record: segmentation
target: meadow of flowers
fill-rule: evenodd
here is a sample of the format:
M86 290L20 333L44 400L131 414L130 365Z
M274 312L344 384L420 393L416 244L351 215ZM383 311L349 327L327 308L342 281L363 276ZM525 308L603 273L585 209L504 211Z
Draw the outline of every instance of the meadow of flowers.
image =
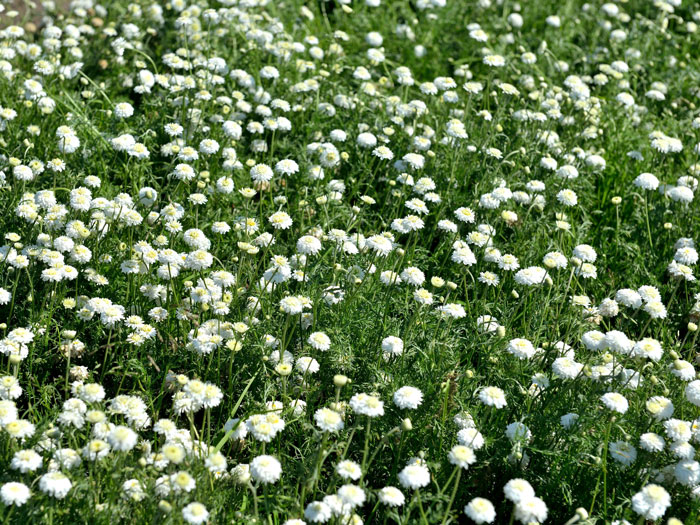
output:
M45 2L20 13L0 4L0 519L4 523L251 523L277 525L332 524L700 524L700 396L698 252L700 213L695 193L700 175L700 6L688 0L550 1L475 0L133 0Z

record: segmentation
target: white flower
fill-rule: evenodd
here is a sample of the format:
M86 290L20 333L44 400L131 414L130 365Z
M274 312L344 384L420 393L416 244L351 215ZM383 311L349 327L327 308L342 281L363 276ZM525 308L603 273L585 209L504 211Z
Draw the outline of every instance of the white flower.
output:
M700 406L700 380L695 380L687 384L685 390L685 396L688 401L694 405Z
M645 190L656 190L659 185L659 181L657 177L650 173L642 173L634 179L633 184L638 187Z
M379 398L364 393L360 393L352 396L349 403L351 408L357 413L361 415L365 415L372 418L384 415L384 404Z
M388 486L383 488L379 492L379 498L380 502L388 506L393 507L398 507L403 505L405 501L405 498L403 494L398 488L392 486Z
M4 484L0 488L0 498L5 505L9 505L22 506L28 501L31 496L31 491L25 484L18 482L9 482Z
M662 436L654 433L645 433L640 436L640 448L646 451L651 452L659 452L663 450L665 446L665 442Z
M497 387L490 386L483 388L479 391L479 398L485 405L494 407L498 409L505 407L507 404L505 394L501 389Z
M127 118L133 115L134 109L132 105L126 102L122 102L115 105L114 112L115 116L119 118Z
M423 395L419 389L409 386L403 386L394 393L393 398L394 403L401 409L416 409L422 403Z
M515 478L507 482L504 487L504 493L507 499L516 504L524 500L534 497L535 493L530 483L523 479Z
M547 520L548 512L547 506L544 501L537 497L533 496L519 501L516 505L515 510L515 517L523 523L529 523L533 522L538 523L542 523Z
M430 473L427 467L422 464L412 463L403 468L398 475L399 481L403 487L413 490L427 486L430 481Z
M337 412L328 408L322 408L317 410L314 416L315 421L317 425L321 430L329 432L338 432L344 428L344 423L341 415Z
M519 284L530 286L541 285L548 276L547 272L543 268L539 267L533 266L518 271L515 275L515 281Z
M493 523L496 517L496 512L492 503L486 499L477 497L471 500L464 508L464 513L477 524L489 523Z
M60 472L56 471L42 475L39 481L39 487L41 491L48 495L58 499L64 499L72 487L70 479Z
M678 462L674 469L675 476L679 483L690 487L694 487L700 483L700 463L691 459L687 459Z
M299 253L307 255L314 255L318 254L322 246L320 241L316 238L309 235L307 235L300 238L297 242L296 248Z
M637 459L637 451L631 444L624 441L616 441L609 444L609 451L612 458L620 463L625 467L630 465Z
M250 465L250 472L254 480L263 484L268 484L277 482L280 478L282 471L280 462L274 457L267 455L261 455L254 458Z
M513 422L506 427L505 434L511 442L518 442L520 441L529 442L532 436L530 429L524 424L520 422Z
M198 525L207 522L209 516L209 512L203 504L197 502L193 502L184 507L182 511L182 515L185 521L190 524L194 525Z
M358 480L362 475L361 467L356 463L350 460L344 460L336 465L336 471L343 479L347 479Z
M664 515L667 509L671 504L671 499L667 491L661 486L654 484L649 484L632 497L632 507L635 512L646 519L654 521L658 519Z
M307 505L304 512L304 516L310 523L324 523L331 519L332 515L332 510L326 503L319 501L314 501Z
M387 336L382 341L381 348L384 353L385 357L397 356L402 354L404 350L404 345L403 341L399 338L394 336Z
M468 467L476 461L476 456L472 448L462 445L455 445L448 454L448 459L450 463L466 470Z
M628 410L629 405L627 399L619 393L611 392L603 395L601 399L604 405L609 409L618 413L623 414Z
M315 349L322 351L326 351L330 348L331 344L331 340L325 333L321 332L315 332L310 335L308 339L308 343Z
M518 338L516 339L512 339L508 344L506 348L507 351L520 359L528 359L534 356L535 352L535 348L529 340L525 339Z
M483 447L485 443L484 439L482 435L476 428L471 427L467 427L459 430L457 435L457 439L459 443L475 450L479 450Z
M14 454L10 463L10 467L13 469L18 470L22 473L33 472L40 468L42 464L42 458L38 453L30 449L18 451Z
M347 484L340 487L337 492L338 497L344 505L352 509L363 505L366 499L366 495L364 491L361 487L351 484Z

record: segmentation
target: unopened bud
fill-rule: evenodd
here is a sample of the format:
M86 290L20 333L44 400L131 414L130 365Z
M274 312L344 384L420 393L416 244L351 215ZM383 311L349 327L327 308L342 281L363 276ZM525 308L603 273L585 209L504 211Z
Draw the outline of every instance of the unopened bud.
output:
M445 284L445 280L437 276L433 276L431 279L431 283L433 287L439 288L443 287Z
M401 422L401 427L402 431L406 432L411 431L413 427L410 418L406 418Z
M335 386L339 388L341 388L348 384L349 380L350 381L348 377L344 375L340 374L334 376L333 381Z

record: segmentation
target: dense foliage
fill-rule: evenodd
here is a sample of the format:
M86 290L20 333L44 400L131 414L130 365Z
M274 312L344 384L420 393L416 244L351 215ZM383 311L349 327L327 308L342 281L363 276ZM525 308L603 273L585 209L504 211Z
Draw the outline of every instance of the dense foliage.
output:
M696 374L700 293L696 282L700 129L697 13L691 1L547 2L439 0L269 0L72 1L68 6L46 1L26 12L0 11L0 259L0 517L7 523L391 523L698 524L700 489L700 380Z

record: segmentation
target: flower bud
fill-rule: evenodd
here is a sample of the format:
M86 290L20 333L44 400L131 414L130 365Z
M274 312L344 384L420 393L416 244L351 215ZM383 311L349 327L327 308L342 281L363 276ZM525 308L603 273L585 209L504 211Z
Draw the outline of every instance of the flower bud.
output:
M348 377L344 375L340 374L334 376L333 380L334 384L337 388L341 388L348 384L350 381Z
M275 368L276 373L281 376L284 377L289 376L292 372L292 366L288 363L279 363Z
M413 427L410 418L406 418L401 422L401 427L402 431L406 432L411 431Z
M442 288L445 284L445 280L437 276L433 276L430 281L432 285L433 286L437 288Z

